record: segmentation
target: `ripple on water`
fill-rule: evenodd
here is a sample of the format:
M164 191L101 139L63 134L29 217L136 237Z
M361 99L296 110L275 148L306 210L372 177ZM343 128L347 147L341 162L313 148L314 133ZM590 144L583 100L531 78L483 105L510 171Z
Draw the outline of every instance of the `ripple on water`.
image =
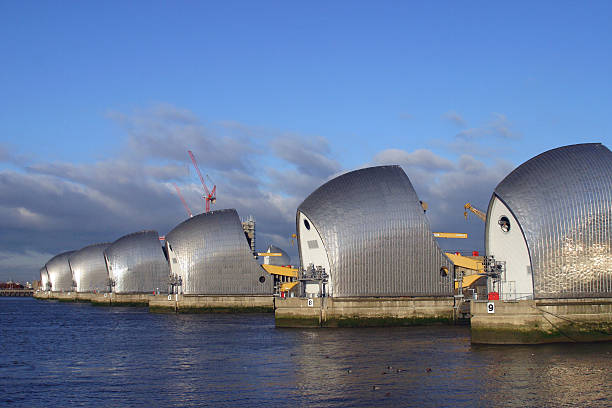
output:
M207 405L241 407L266 405L303 406L511 406L610 406L611 388L612 343L529 346L470 346L468 328L442 326L403 328L345 329L275 329L273 316L268 314L234 315L150 315L145 308L109 308L67 303L5 298L0 300L0 322L2 330L0 349L0 406L154 406L175 407Z

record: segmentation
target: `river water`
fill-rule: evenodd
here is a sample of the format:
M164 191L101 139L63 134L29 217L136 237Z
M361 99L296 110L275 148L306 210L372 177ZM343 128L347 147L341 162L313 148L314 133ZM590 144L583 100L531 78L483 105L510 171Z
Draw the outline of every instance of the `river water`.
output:
M122 307L95 307L85 303L62 303L23 298L0 298L0 406L42 407L47 406L151 406L168 407L205 406L224 407L285 406L289 407L354 406L436 406L471 407L475 406L546 407L573 406L612 407L612 343L523 346L471 346L468 327L445 326L398 328L310 329L275 329L273 314L236 314L163 315L148 313L146 308Z

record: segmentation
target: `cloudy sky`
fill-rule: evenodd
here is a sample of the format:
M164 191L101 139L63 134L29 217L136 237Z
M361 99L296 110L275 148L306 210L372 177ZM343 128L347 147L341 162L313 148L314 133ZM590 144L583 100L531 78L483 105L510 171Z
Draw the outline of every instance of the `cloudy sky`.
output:
M118 2L0 2L0 279L35 279L41 266L53 255L93 243L113 241L126 233L155 228L162 236L187 216L172 184L178 184L193 212L202 212L201 187L186 152L193 149L201 168L217 184L217 208L236 208L242 217L256 217L258 250L272 243L297 253L289 244L298 204L321 183L348 170L379 164L401 164L421 198L430 204L428 214L433 230L470 233L469 241L440 240L445 249L483 249L483 223L476 218L463 219L463 204L468 201L485 210L493 188L514 167L545 150L572 143L599 142L612 146L611 2L515 2L493 5L488 2L300 2Z

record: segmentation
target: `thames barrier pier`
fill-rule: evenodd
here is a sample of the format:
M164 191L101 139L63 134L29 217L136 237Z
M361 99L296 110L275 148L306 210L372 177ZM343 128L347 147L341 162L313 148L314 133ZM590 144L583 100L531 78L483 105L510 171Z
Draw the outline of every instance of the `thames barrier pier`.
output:
M319 297L315 298L290 298L278 300L275 315L276 327L366 327L389 326L404 326L430 324L452 324L454 320L453 307L453 300L446 298L409 297L369 298L365 297L345 298Z
M277 327L290 327L380 326L452 322L454 314L453 280L452 275L453 263L439 247L430 229L424 208L407 176L399 166L379 166L357 170L341 175L322 185L306 198L296 211L296 227L301 266L300 285L288 293L289 299L278 301L275 315ZM296 294L301 298L290 298L291 294Z
M148 304L150 312L165 313L273 313L275 300L273 296L269 295L250 296L242 295L230 296L187 296L174 294L150 299Z
M489 291L499 294L499 300L493 299L487 303L472 304L472 341L476 343L515 344L569 341L612 340L612 151L598 143L565 146L544 152L519 166L498 184L491 197L486 219L485 236L487 256L500 272L491 271L489 278Z
M612 340L612 298L591 298L587 299L522 300L513 302L493 301L472 303L471 332L471 343L492 344L530 344L564 342L584 342Z

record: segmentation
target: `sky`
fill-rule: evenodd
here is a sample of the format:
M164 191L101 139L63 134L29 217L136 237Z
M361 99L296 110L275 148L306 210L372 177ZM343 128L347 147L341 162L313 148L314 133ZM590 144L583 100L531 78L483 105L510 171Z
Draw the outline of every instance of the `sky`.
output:
M257 222L257 248L262 251L271 243L287 250L297 264L297 250L291 244L297 206L318 186L341 173L371 165L400 164L420 197L430 205L427 214L433 231L469 233L469 240L438 240L443 249L484 250L484 224L475 217L462 217L466 201L485 211L495 186L518 165L543 151L569 144L599 142L612 147L612 24L612 3L605 1L475 2L325 1L299 2L249 1L203 2L179 1L32 2L2 1L0 13L0 280L34 280L51 256L98 242L111 242L128 233L153 228L162 236L188 216L172 185L177 183L193 213L203 212L202 188L186 153L192 149L202 170L217 184L216 209L236 208L241 217L254 216Z

